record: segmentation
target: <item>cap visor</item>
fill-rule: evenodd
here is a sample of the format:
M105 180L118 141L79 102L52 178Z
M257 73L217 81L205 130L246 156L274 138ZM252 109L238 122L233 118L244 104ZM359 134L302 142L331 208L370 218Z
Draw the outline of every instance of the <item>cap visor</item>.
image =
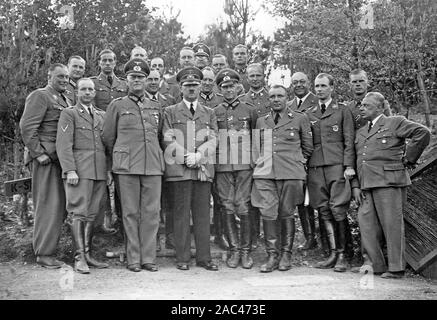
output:
M188 81L184 81L180 84L185 85L195 84L199 84L201 83L200 81L192 80L186 80Z

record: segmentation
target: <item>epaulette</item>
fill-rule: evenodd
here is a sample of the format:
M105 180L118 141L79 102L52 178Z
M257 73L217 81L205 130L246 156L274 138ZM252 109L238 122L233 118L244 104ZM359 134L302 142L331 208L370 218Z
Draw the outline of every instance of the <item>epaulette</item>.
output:
M223 96L224 95L219 92L214 93L218 96L223 97Z
M256 107L254 104L248 101L244 100L241 101L243 102L247 105L254 108Z
M246 96L246 93L242 93L244 94L240 94L237 98L241 98Z
M107 113L103 110L97 107L93 106L94 107L94 111L100 114L104 114Z
M163 93L158 92L159 97L160 97L165 101L169 100L162 94Z
M118 101L126 97L129 97L127 96L122 96L124 97L119 97L113 100L114 101Z
M93 79L97 79L99 77L97 76L91 76L88 78Z

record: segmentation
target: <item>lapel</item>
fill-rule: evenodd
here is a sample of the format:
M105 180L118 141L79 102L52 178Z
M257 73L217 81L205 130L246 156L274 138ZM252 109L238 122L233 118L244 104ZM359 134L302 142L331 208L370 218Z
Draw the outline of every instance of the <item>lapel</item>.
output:
M317 104L315 106L310 109L310 111L316 118L320 119L322 118L322 114L320 108L320 107L317 102Z
M337 111L338 110L338 106L336 102L337 101L332 100L330 104L327 107L325 112L321 117L321 118L325 118L331 115ZM320 112L321 114L321 111Z
M197 106L197 107L195 112L193 120L199 119L202 114L204 110L203 107L203 106L200 102L199 100Z
M304 111L308 110L312 106L317 104L318 102L317 98L316 97L311 91L309 95L302 104L299 110L297 111Z
M384 115L383 114L379 120L378 118L378 120L372 128L369 133L365 132L367 133L366 138L367 136L367 139L371 137L377 133L380 132L381 128L385 125L385 119L386 119ZM366 128L365 126L364 128Z
M107 76L102 73L99 75L99 79L101 83L101 84L109 88L111 88L111 85L109 83L107 79ZM114 74L113 81L113 85L114 85L116 80L115 80L116 78Z
M193 120L193 117L191 113L186 105L184 101L181 101L178 105L178 113L181 114L185 115L188 119ZM195 115L197 113L197 109L196 111ZM199 107L199 104L198 105Z
M264 119L265 119L265 122L266 126L272 129L276 127L275 126L274 120L271 113L270 113L266 115Z
M80 117L81 117L90 123L94 125L93 120L91 116L84 108L80 103L77 103L75 107L78 112Z
M49 85L48 86L47 84L46 89L50 94L52 98L56 101L56 103L64 108L68 108L69 106L67 102L61 97L61 94L54 89ZM64 97L67 99L65 96Z

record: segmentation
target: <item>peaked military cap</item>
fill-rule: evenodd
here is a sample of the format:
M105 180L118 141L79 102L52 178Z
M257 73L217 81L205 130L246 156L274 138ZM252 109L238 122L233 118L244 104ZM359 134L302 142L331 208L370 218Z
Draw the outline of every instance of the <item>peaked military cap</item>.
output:
M176 77L177 82L181 84L200 84L202 79L203 79L203 74L202 72L199 68L192 66L183 69L179 71Z
M216 84L219 86L230 83L236 83L240 81L240 77L238 73L234 70L227 68L225 69L223 69L217 74L216 79Z
M203 43L197 43L193 48L194 51L196 56L206 56L210 57L211 53L209 47Z
M150 72L150 69L146 61L140 58L133 58L126 63L124 67L124 72L126 75L134 73L143 75L148 76Z

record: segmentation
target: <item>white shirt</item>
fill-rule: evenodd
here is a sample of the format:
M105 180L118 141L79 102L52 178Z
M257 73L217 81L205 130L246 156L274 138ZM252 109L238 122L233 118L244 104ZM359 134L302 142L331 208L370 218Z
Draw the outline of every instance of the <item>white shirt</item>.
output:
M92 111L93 112L92 106L91 104L88 106L82 104L80 105L84 108L82 109L85 109L90 115Z
M380 115L376 117L376 118L372 120L372 128L374 126L379 119L380 117L381 119L382 114L380 114Z
M331 104L332 100L332 98L329 99L329 100L322 104L325 104L326 108ZM319 105L320 107L322 103L319 99Z
M190 109L190 105L193 104L193 109L196 110L197 108L198 100L196 100L192 102L186 101L188 100L183 99L183 101L186 105L189 111Z
M301 105L302 104L303 104L310 94L310 92L309 92L302 98L298 98L296 95L296 101L298 106L299 104L299 102L302 101Z

